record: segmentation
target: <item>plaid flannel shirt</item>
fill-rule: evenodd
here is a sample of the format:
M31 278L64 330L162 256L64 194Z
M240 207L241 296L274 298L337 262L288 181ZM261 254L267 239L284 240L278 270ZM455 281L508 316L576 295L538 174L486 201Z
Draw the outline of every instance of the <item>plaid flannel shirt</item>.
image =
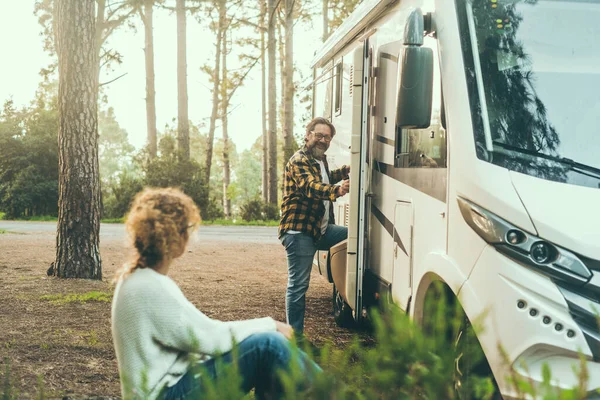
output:
M334 184L348 177L348 167L344 166L330 172L326 158L323 161L331 184L323 183L319 163L305 146L292 156L286 165L284 179L284 194L281 208L282 214L279 226L279 237L289 230L299 231L310 234L316 242L321 236L321 224L325 209L323 201L336 201L338 186ZM329 223L334 223L333 207L330 207Z

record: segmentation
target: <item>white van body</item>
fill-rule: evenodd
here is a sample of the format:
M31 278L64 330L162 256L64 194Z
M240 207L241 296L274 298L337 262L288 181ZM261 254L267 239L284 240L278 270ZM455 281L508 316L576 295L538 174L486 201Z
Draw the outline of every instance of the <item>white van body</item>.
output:
M442 281L457 298L471 321L483 315L484 331L478 338L504 399L515 396L505 383L509 367L535 382L542 382L542 365L547 362L559 387L568 388L578 384L571 366L578 364L579 351L587 358L590 393L600 387L600 332L592 314L600 308L600 36L600 2L591 0L540 0L533 4L518 0L365 0L317 52L314 59L313 115L329 118L338 130L326 155L331 168L351 164L351 193L334 203L337 224L349 226L343 279L333 278L327 254L318 252L315 266L332 281L357 320L364 316L364 301L373 294L364 289L367 278L376 280L378 291L388 291L397 305L418 321L422 317L424 298L432 281ZM414 84L400 81L408 20L420 9L429 28L422 46L433 50L433 89L430 125L423 129L400 128L397 116L399 87ZM502 359L498 344L507 352L510 366Z

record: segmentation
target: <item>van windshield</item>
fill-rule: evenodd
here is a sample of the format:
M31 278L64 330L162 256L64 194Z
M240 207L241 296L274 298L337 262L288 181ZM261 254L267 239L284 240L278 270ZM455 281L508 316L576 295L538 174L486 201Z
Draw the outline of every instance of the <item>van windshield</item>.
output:
M512 170L550 180L596 188L600 188L600 22L600 0L456 0L473 124L479 158Z

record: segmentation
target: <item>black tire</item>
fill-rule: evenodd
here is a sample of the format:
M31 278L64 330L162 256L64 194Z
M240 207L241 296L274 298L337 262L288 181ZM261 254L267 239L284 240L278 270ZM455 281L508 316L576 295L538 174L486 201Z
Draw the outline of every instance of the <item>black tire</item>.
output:
M333 311L334 319L337 325L345 328L352 327L354 323L351 307L343 300L334 283L333 288Z
M475 331L467 317L463 315L463 320L455 336L454 348L455 352L454 379L454 389L458 399L474 399L473 385L478 380L489 378L493 384L494 388L493 394L489 398L493 400L503 400L488 362L481 346L476 336Z
M494 386L494 394L488 399L495 400L502 400L498 387L484 352L477 338L475 331L463 310L456 304L457 300L451 289L441 282L435 281L426 293L422 326L426 334L432 335L442 335L452 347L454 352L454 363L453 370L455 395L457 399L464 400L478 399L474 391L474 384L483 379L490 378ZM440 309L444 310L442 317L445 323L439 325L440 315L435 316L434 313ZM460 322L454 325L452 321Z

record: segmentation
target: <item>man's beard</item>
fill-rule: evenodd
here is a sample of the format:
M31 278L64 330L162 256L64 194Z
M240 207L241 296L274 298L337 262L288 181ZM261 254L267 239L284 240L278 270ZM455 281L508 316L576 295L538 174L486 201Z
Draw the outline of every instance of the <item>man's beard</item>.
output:
M318 159L322 159L324 157L326 150L327 152L327 147L321 147L317 144L315 144L312 148L311 150L314 157Z

